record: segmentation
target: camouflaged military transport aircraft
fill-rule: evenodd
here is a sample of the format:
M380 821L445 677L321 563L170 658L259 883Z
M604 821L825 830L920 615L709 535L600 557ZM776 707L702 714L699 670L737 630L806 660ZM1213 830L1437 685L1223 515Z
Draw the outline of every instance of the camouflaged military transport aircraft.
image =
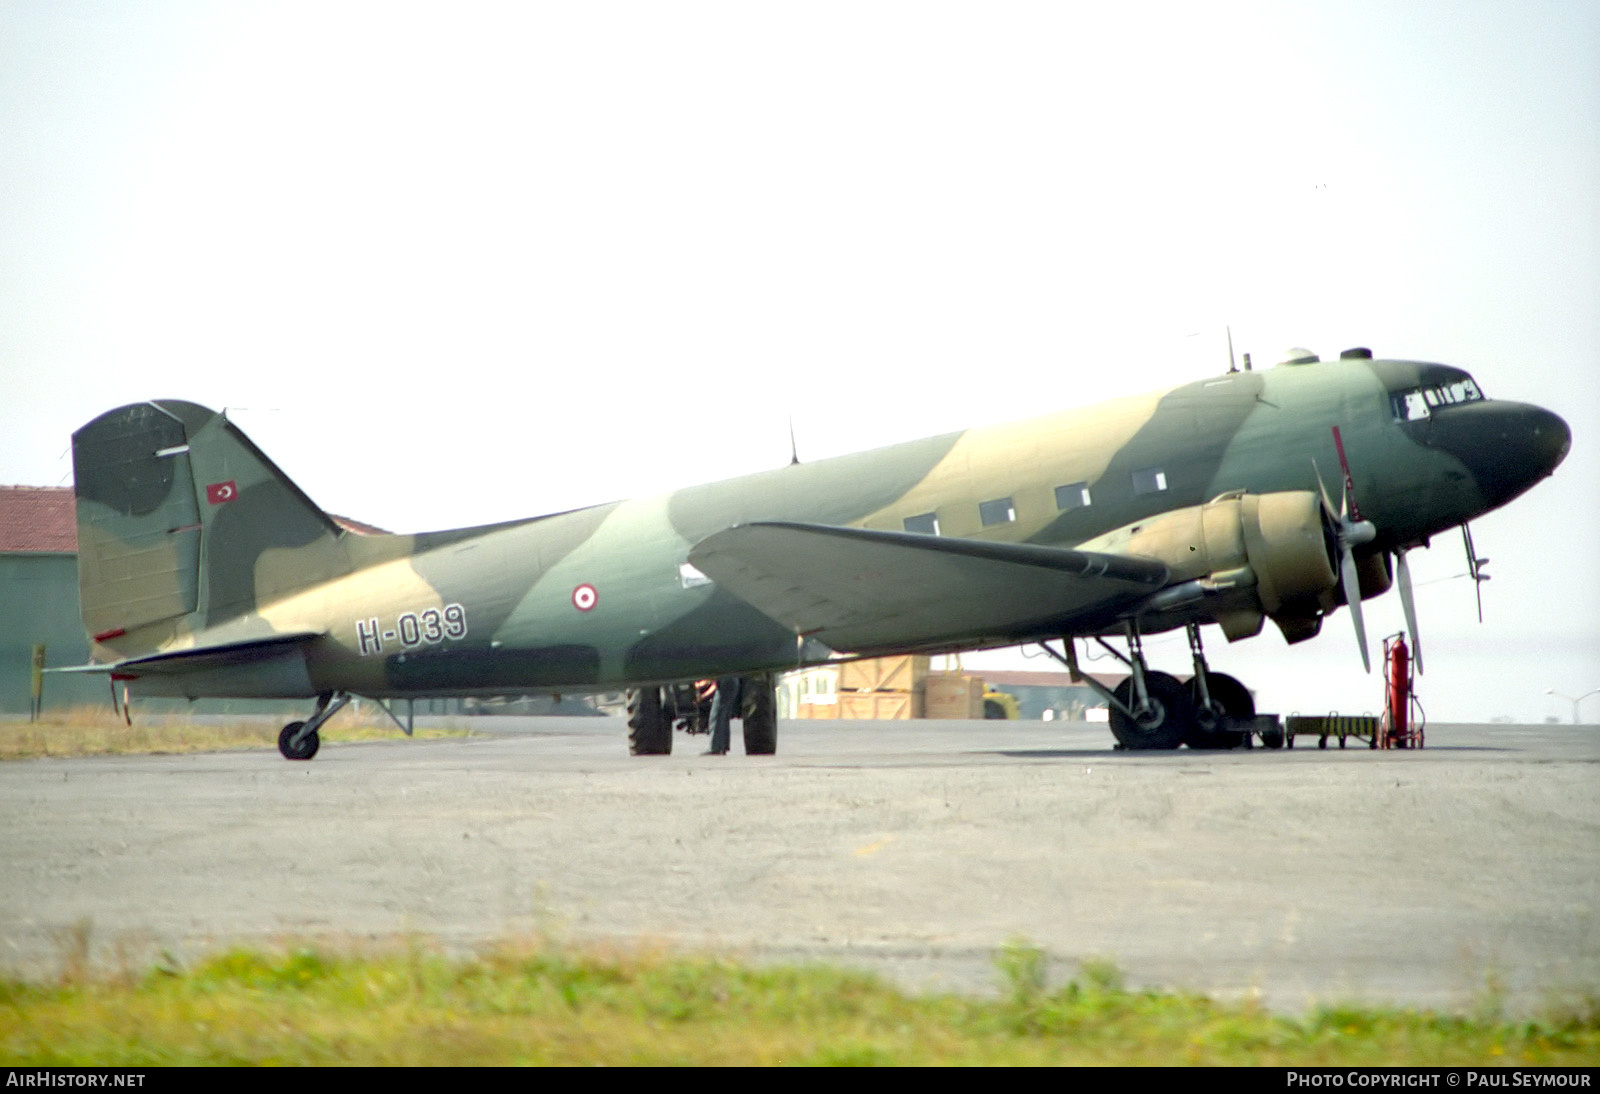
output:
M288 759L310 759L321 725L355 694L379 699L630 689L630 743L636 754L671 751L670 683L742 674L747 752L775 750L774 672L835 658L1038 643L1076 670L1075 640L1098 640L1130 666L1129 679L1107 695L1114 737L1127 749L1237 745L1253 702L1241 682L1206 668L1198 628L1215 623L1230 641L1258 634L1269 617L1291 644L1316 635L1325 615L1348 603L1365 661L1360 601L1398 582L1416 644L1406 551L1508 502L1554 471L1569 449L1570 432L1561 418L1535 406L1487 399L1469 373L1447 365L1376 359L1360 348L1327 363L1302 350L1266 371L1234 371L1143 396L766 472L668 494L482 527L413 535L357 534L329 518L222 415L188 402L161 400L112 409L73 435L83 617L97 670L127 682L133 695L316 699L315 713L284 728L279 747ZM1195 671L1187 684L1146 666L1141 635L1187 627Z

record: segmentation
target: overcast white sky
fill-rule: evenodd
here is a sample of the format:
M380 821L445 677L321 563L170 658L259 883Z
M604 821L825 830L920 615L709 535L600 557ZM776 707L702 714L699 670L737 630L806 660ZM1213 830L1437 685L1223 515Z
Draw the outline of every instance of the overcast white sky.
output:
M1349 345L1471 368L1489 395L1540 403L1568 418L1575 449L1554 479L1474 528L1493 575L1479 628L1458 538L1444 537L1415 561L1428 671L1421 696L1435 719L1570 716L1546 688L1575 695L1600 686L1600 5L1591 1L1256 3L451 3L0 0L0 482L70 484L69 433L104 409L149 397L184 397L228 412L323 507L403 532L499 520L729 476L787 462L789 414L809 459L1166 385L1226 368L1225 324L1261 365L1291 344L1333 355ZM1213 662L1260 690L1263 710L1376 710L1380 683L1362 676L1342 611L1313 643L1289 650L1273 632L1231 648L1212 640ZM1394 595L1367 606L1373 641L1402 625ZM1159 667L1184 669L1182 635L1155 644Z

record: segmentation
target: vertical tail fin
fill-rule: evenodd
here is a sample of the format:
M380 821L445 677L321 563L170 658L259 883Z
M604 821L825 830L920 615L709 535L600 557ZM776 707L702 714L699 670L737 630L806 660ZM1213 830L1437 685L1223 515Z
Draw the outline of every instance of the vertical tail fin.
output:
M134 404L107 412L79 429L72 438L79 542L79 572L83 619L88 634L99 642L146 625L188 617L189 629L198 630L250 612L280 595L350 571L339 528L225 417L193 403L167 400Z

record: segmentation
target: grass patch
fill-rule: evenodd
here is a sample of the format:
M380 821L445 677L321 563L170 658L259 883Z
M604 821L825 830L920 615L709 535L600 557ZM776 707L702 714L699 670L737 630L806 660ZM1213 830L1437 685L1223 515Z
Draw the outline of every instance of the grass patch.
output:
M86 707L46 713L37 722L0 721L0 760L123 754L170 754L265 748L275 750L283 722L271 716L243 717L227 721L196 721L164 714L141 717L136 710L132 726L104 708ZM393 739L403 732L380 711L365 708L359 715L348 707L334 716L320 732L323 745L366 740ZM415 737L422 739L470 735L466 728L416 728Z
M12 1066L291 1065L717 1064L884 1065L1173 1064L1362 1066L1593 1065L1600 1060L1600 1028L1594 1006L1536 1022L1513 1023L1397 1010L1333 1007L1297 1020L1197 997L1128 990L1112 965L1096 962L1055 991L1043 985L1044 954L1020 941L996 957L1004 992L994 1000L908 995L869 975L823 967L765 967L656 949L581 948L534 941L505 943L473 959L449 958L417 939L380 950L349 952L311 946L222 952L183 970L170 961L148 971L89 979L67 949L61 975L47 983L0 979L0 1057Z

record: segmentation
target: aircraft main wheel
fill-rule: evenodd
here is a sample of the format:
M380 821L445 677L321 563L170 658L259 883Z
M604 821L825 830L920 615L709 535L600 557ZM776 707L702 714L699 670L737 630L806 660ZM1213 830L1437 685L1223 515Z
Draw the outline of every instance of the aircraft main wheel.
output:
M1192 749L1231 749L1246 744L1247 733L1226 728L1225 719L1251 719L1255 713L1254 701L1248 689L1237 678L1221 673L1208 673L1207 686L1212 705L1210 710L1201 708L1198 677L1189 681L1188 694L1196 712L1191 731L1185 737L1184 743Z
M627 695L627 720L629 731L629 749L631 755L669 755L672 748L672 720L663 710L660 688L654 686L628 690Z
M742 720L745 751L747 755L771 755L776 753L777 728L775 682L771 676L763 675L743 678L743 715Z
M1183 741L1193 722L1193 705L1183 684L1167 673L1147 672L1144 678L1151 705L1135 719L1112 705L1109 716L1111 731L1120 745L1127 750L1175 750ZM1113 695L1126 706L1134 707L1136 701L1133 678L1129 677L1113 691Z
M281 753L286 759L294 761L304 761L312 759L320 748L320 736L315 730L308 734L296 745L293 738L299 734L305 723L301 721L295 721L286 725L280 733L278 744Z

